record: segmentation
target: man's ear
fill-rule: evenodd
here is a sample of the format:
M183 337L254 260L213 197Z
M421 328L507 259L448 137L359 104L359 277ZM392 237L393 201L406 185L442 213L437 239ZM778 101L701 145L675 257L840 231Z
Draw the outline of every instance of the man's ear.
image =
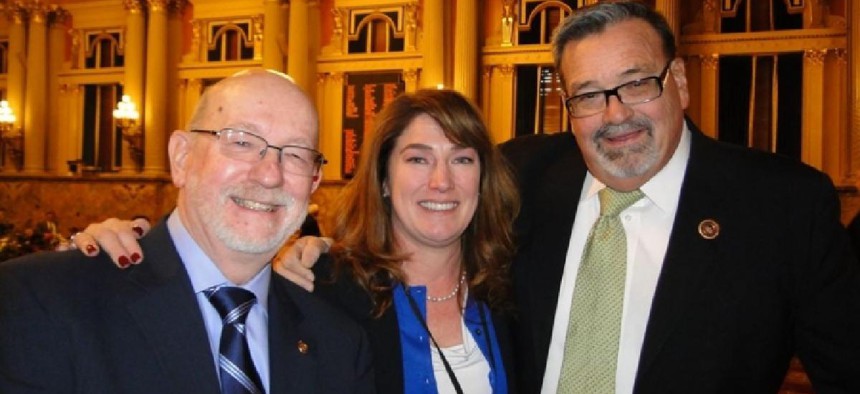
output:
M687 109L689 102L689 91L685 68L685 63L683 59L679 57L674 59L671 66L671 74L677 87L681 105L683 109Z
M193 146L192 137L190 133L178 130L172 133L168 143L168 154L173 182L176 187L184 187L188 171L188 157Z
M317 172L312 178L313 182L311 188L311 193L315 192L319 186L321 182L322 178L322 168L318 168Z

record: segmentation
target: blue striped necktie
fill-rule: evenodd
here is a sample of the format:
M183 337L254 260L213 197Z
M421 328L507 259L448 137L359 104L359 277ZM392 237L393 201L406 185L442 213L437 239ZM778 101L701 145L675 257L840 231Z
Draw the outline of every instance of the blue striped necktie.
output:
M260 378L252 360L245 333L245 322L249 311L256 301L256 297L252 292L238 287L218 286L204 290L205 294L222 318L223 325L220 342L218 363L222 394L264 394Z

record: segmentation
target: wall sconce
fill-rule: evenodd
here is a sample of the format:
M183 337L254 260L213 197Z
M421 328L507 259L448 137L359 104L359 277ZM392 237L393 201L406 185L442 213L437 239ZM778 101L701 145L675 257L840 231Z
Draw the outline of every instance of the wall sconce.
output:
M120 127L122 136L129 144L131 157L138 169L141 170L143 166L144 149L143 144L143 136L138 123L140 115L131 99L129 95L123 95L121 101L117 103L117 107L113 111L113 117L116 121L116 125Z
M21 171L23 164L23 134L20 128L15 128L16 117L11 108L5 99L0 102L0 142L2 142L0 149L7 149L10 153L11 159L17 170Z

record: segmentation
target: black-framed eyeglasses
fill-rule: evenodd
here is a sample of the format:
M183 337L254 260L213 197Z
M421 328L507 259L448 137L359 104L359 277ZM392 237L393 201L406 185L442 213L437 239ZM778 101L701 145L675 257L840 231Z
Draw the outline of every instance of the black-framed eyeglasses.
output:
M263 160L269 148L279 151L278 161L285 172L296 175L305 176L314 176L322 165L328 163L321 152L303 146L291 145L274 146L262 137L244 130L229 128L219 130L192 129L188 131L199 133L206 133L217 137L221 152L227 157L251 163L256 163Z
M575 118L587 117L604 111L608 104L610 96L615 96L622 104L633 105L653 101L662 95L665 83L672 60L670 60L658 76L648 77L628 82L606 90L583 93L565 99L564 103L570 115Z

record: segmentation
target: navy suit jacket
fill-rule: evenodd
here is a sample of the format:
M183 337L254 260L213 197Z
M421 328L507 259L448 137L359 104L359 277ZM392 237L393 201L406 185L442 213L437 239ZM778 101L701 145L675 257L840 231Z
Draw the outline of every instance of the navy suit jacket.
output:
M859 393L860 389L860 282L858 267L839 219L839 202L829 177L792 159L720 143L705 136L688 121L692 134L691 149L676 215L647 326L634 388L636 393L777 393L793 354L799 355L818 393ZM514 139L501 147L516 170L524 205L517 222L518 250L513 267L515 295L520 314L514 329L519 381L525 392L538 392L544 375L560 283L577 206L587 168L571 132ZM699 234L700 223L709 218L721 226L717 237L709 240Z
M162 221L141 242L147 263L124 270L117 269L104 254L93 260L76 251L32 255L0 264L0 393L48 392L53 393L220 393L219 383L201 313L188 276ZM332 393L373 392L373 379L370 352L366 335L355 322L316 297L277 275L273 275L268 299L271 393ZM299 341L307 345L305 353L299 350Z

